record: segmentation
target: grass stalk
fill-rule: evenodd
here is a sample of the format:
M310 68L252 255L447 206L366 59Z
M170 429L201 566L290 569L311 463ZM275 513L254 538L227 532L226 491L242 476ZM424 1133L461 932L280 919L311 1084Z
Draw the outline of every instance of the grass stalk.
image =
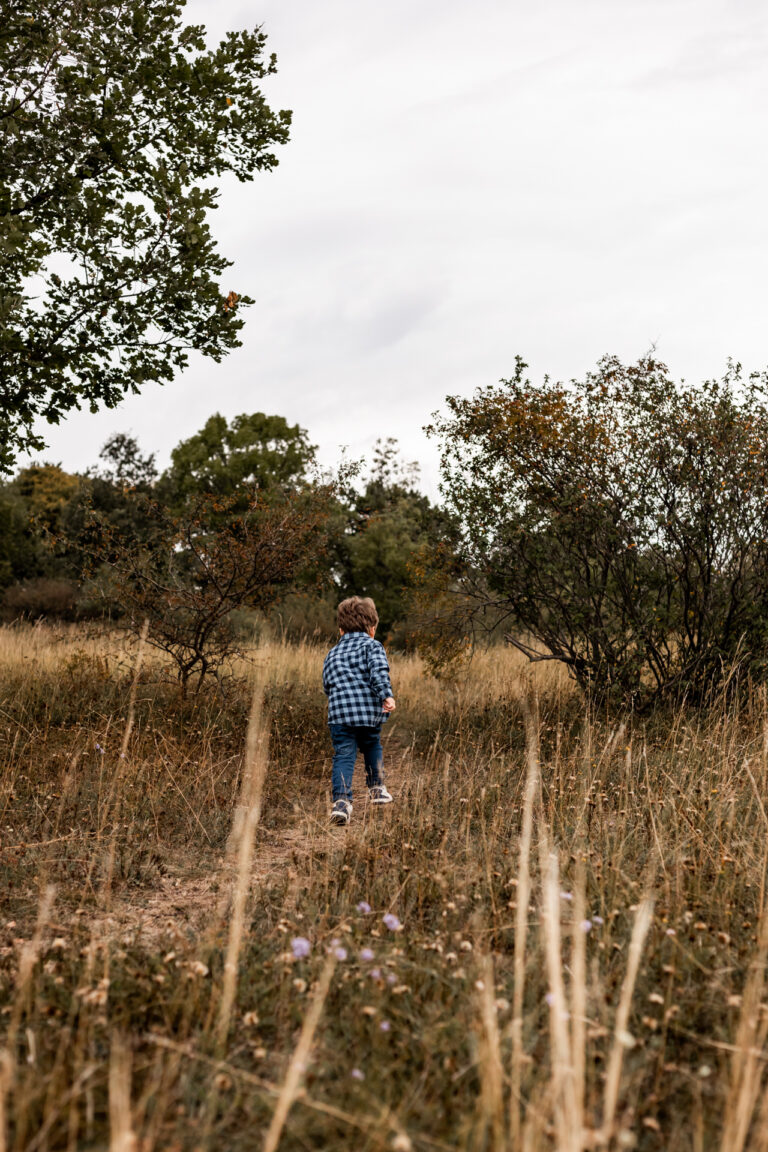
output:
M275 1109L264 1141L263 1152L276 1152L289 1112L299 1092L316 1032L330 987L336 964L335 956L332 952L327 958L302 1026L298 1041L289 1062L285 1078L275 1105Z
M762 1001L765 985L765 971L768 958L768 916L763 914L757 947L751 961L744 990L731 1065L730 1087L726 1101L724 1126L720 1148L722 1152L743 1152L761 1093L763 1074L764 1046L768 1032L768 1019Z
M649 896L640 903L636 916L629 945L627 967L621 989L605 1082L602 1127L598 1137L598 1144L607 1145L612 1140L618 1102L624 1052L634 1044L634 1039L628 1031L629 1013L645 940L652 920L653 902Z
M535 696L531 693L530 697L523 697L526 749L526 780L519 848L517 881L513 971L514 975L513 994L511 1085L510 1094L510 1131L514 1148L521 1147L523 1117L522 1084L524 1057L523 1017L526 965L526 947L531 889L530 860L534 808L540 787L540 773L538 715Z
M112 808L115 826L110 842L107 860L106 873L102 890L102 897L107 908L110 906L114 873L118 824L122 807L123 795L121 790L130 741L135 722L135 707L137 690L149 625L149 621L146 617L141 629L128 698L127 716L122 738L120 755L109 790L106 808L106 814Z
M133 1129L131 1109L131 1049L126 1037L117 1031L113 1031L111 1038L110 1059L108 1078L110 1134L109 1152L134 1152L137 1146L137 1141Z
M8 1129L7 1100L13 1083L13 1061L8 1051L0 1049L0 1152L7 1152L8 1146Z
M55 886L47 885L40 896L36 926L32 938L22 948L16 982L15 993L7 1039L7 1050L13 1061L15 1054L17 1033L23 1012L30 1006L32 977L39 957L44 933L49 923L56 892Z
M503 1066L495 991L495 978L493 958L486 954L481 957L479 968L480 978L477 984L482 1031L481 1052L481 1095L483 1136L490 1130L492 1135L492 1152L504 1152L506 1143L504 1104Z
M578 1130L584 1131L584 1105L586 1085L586 1045L587 999L586 945L587 935L585 928L586 914L585 876L583 855L579 855L576 872L576 882L574 888L573 915L571 936L572 940L570 986L571 1022L571 1046L574 1080L574 1093Z
M545 956L549 987L549 1012L552 1076L552 1100L558 1143L558 1152L578 1152L583 1146L583 1137L576 1097L575 1073L569 1024L570 1015L566 998L562 954L560 918L561 899L560 894L558 859L556 852L542 852L542 903Z
M251 871L255 831L260 818L263 789L268 767L269 747L269 734L263 718L263 681L260 676L254 685L247 736L245 761L239 807L236 811L232 837L230 842L236 853L236 869L221 997L215 1031L215 1039L218 1051L223 1050L229 1030L236 991L239 960L245 924L245 906L251 882Z

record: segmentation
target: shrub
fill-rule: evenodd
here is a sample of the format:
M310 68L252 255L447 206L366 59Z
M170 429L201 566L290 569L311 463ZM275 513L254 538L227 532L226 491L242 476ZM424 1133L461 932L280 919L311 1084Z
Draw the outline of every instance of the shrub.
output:
M6 589L2 599L3 619L12 620L23 617L36 618L44 617L74 620L78 614L78 588L76 583L70 580L49 578L38 578L13 585Z
M146 632L148 643L168 654L175 663L183 696L193 675L199 687L206 675L217 676L223 664L240 649L237 610L269 608L300 585L316 578L317 565L324 552L331 497L331 488L319 485L269 500L257 489L243 486L235 497L200 496L179 514L140 494L136 497L147 529L142 540L95 516L90 520L78 543L96 570L104 574L104 601L119 606L127 626L136 633Z
M532 660L558 660L568 665L581 686L595 695L642 707L675 695L699 700L720 683L733 665L765 678L768 631L768 413L765 375L743 379L739 365L730 364L725 377L696 388L672 382L664 365L649 356L629 367L608 356L581 382L532 384L519 357L514 376L469 398L449 397L447 417L437 417L429 432L442 438L442 490L457 521L463 572L460 591L475 612L480 605L508 623L510 640Z

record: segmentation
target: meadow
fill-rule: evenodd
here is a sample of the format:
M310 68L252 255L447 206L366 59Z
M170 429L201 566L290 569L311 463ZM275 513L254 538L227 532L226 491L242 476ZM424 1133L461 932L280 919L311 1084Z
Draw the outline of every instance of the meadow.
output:
M0 878L3 900L0 928L0 1152L251 1150L531 1150L768 1150L768 1095L763 1091L768 1032L766 879L768 868L768 712L764 687L719 697L705 711L684 707L646 717L594 714L565 674L549 663L532 668L507 648L479 652L452 682L437 681L414 656L391 658L398 709L385 730L385 765L395 804L379 810L366 804L360 775L352 823L344 830L328 825L330 759L320 678L323 647L265 642L237 663L230 679L183 700L162 658L118 632L27 625L0 630Z

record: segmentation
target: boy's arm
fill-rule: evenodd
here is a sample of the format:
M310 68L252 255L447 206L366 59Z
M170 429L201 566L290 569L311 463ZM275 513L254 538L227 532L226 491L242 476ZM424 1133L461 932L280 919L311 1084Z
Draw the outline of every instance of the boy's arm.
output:
M330 687L327 669L328 660L327 662L327 656L323 666L322 680L323 689L326 696L330 696Z
M368 656L368 671L369 683L373 692L383 700L394 697L390 679L390 672L386 654L382 645L374 641L369 647Z

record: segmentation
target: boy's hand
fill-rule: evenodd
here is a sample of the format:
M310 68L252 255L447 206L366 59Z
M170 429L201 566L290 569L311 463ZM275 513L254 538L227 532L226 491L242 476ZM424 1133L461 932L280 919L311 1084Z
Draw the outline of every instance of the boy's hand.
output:
M382 708L383 712L389 714L395 709L396 705L394 697L389 696L383 701Z

